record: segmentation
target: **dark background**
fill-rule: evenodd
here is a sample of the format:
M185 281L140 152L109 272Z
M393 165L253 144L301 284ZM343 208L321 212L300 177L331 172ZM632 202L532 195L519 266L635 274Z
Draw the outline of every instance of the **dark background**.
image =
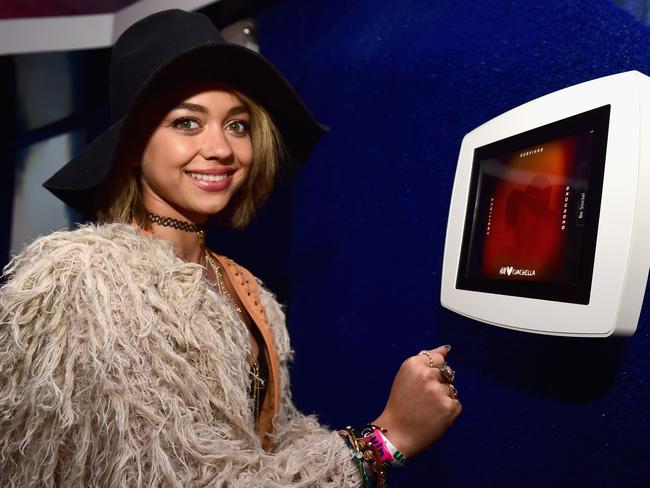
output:
M650 487L650 403L649 382L650 311L648 294L636 335L627 339L579 339L530 335L481 324L453 314L439 306L440 276L447 215L458 151L464 134L492 117L529 100L582 81L631 69L650 74L650 31L635 18L606 0L478 1L437 0L308 2L292 0L279 3L259 16L259 37L264 51L296 85L321 122L332 127L297 180L290 197L275 200L254 232L248 252L267 244L252 267L272 281L288 268L288 322L296 355L293 378L295 400L304 411L319 413L322 421L336 427L368 421L381 411L394 373L404 358L424 348L452 343L449 359L456 370L465 412L441 442L390 477L394 486L525 487Z
M433 448L390 476L392 487L650 487L650 403L649 382L650 310L648 293L637 332L632 338L582 339L530 335L481 324L454 314L439 306L440 277L447 216L458 150L464 134L492 117L529 100L582 81L631 69L650 74L650 29L608 0L552 0L540 1L488 0L318 1L234 2L225 0L205 10L222 26L244 15L256 15L262 52L288 76L321 122L332 127L294 183L281 186L248 230L239 233L213 228L208 239L214 248L250 267L287 305L288 323L297 357L292 370L294 398L301 410L318 413L323 422L335 428L371 421L382 410L393 376L403 359L423 349L452 343L449 360L458 373L457 385L465 408L460 420ZM70 54L78 79L77 112L70 118L28 134L16 134L16 127L5 118L0 148L6 168L0 217L3 228L10 229L12 158L26 144L82 125L90 138L106 124L106 49ZM2 105L14 111L11 62L2 57ZM6 231L1 246L8 248Z

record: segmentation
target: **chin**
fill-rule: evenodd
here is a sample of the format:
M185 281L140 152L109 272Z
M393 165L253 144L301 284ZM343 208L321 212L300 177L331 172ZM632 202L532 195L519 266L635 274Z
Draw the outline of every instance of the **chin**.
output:
M205 207L196 211L197 214L203 216L207 218L213 216L214 216L222 212L223 212L226 207L225 205L217 205L219 206Z
M216 199L203 199L192 202L187 202L188 204L185 208L197 217L201 216L207 218L223 212L231 202L232 198L222 198Z

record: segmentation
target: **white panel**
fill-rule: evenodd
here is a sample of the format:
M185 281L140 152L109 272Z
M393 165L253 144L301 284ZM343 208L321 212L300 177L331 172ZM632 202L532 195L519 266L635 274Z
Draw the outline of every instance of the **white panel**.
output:
M636 329L645 290L650 262L650 145L647 141L649 126L650 79L639 72L627 72L586 82L542 97L507 112L484 124L466 135L461 147L450 208L443 266L441 296L442 305L461 314L483 322L503 327L545 334L601 337L613 334L630 336ZM457 277L474 154L475 149L506 138L605 105L611 106L603 188L590 299L587 305L456 289Z

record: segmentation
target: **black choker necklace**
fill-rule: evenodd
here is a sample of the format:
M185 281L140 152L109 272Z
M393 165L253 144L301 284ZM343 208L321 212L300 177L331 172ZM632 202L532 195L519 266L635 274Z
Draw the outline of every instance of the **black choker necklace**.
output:
M188 232L197 233L203 233L203 226L196 224L190 222L182 221L169 217L165 217L157 215L150 212L146 214L146 219L150 222L163 226L172 228Z

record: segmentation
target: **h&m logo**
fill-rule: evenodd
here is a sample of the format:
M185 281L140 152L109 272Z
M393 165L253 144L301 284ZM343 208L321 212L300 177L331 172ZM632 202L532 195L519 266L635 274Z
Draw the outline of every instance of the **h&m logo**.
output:
M531 277L536 275L536 270L526 269L521 269L515 268L511 266L502 267L499 272L500 275L513 276L524 276Z

